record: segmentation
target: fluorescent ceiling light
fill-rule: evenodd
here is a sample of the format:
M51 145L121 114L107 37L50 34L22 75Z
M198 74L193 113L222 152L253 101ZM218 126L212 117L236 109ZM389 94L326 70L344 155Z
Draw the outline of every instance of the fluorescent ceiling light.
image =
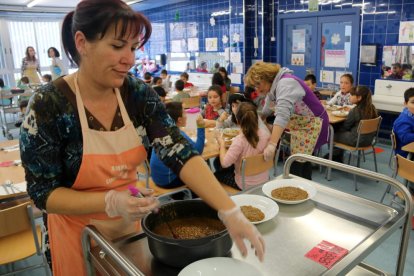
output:
M126 4L130 5L144 1L142 0L136 0L134 1L126 1L125 0Z
M33 0L27 4L27 7L31 8L32 7L40 3L42 0Z

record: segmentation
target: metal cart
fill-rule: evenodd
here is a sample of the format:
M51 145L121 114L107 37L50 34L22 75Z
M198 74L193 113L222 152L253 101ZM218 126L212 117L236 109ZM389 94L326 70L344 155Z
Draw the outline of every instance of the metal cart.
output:
M2 131L3 136L12 141L13 136L10 132L11 129L16 128L15 124L19 118L20 109L15 99L19 97L28 97L33 94L32 90L27 90L22 93L13 94L10 90L0 90L0 100L2 104L4 100L10 100L10 105L6 105L0 104L0 120Z
M284 174L278 178L290 178L289 171L292 162L301 159L387 183L403 193L406 204L403 209L395 209L385 205L332 189L313 182L318 192L313 199L297 205L287 205L279 204L279 214L271 220L257 226L266 243L266 255L264 263L260 263L252 252L243 260L253 265L265 275L388 275L388 274L362 262L369 254L394 232L402 226L402 235L399 250L396 275L403 275L405 261L410 231L411 218L413 214L411 197L407 189L396 180L384 175L354 167L307 155L297 154L288 158L284 167ZM104 275L177 275L180 269L170 267L163 264L154 259L149 250L145 234L139 233L113 241L108 241L92 226L88 226L84 229L82 240L85 259L89 273L93 274L93 267ZM348 254L329 269L308 259L304 255L322 240L326 240L349 250ZM244 192L248 194L263 195L260 185ZM243 259L234 245L231 252L233 258ZM93 240L97 246L91 247L90 240Z

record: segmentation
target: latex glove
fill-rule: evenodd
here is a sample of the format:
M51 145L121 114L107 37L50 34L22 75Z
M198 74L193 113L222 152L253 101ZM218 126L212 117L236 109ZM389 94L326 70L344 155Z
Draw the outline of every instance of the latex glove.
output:
M255 250L256 255L260 261L263 261L264 257L265 246L264 241L261 235L254 225L245 217L238 206L236 206L230 210L222 211L218 211L218 216L223 223L226 227L232 239L236 244L241 253L244 258L247 254L247 249L245 244L243 240L246 239L250 241L251 245Z
M146 215L159 206L159 202L156 198L152 196L153 190L144 189L140 189L141 194L146 196L142 198L136 197L131 196L131 194L128 190L124 191L111 190L105 194L105 211L109 217L121 216L127 220L132 221L138 220Z
M274 157L274 156L276 149L276 144L271 142L269 142L269 143L264 150L264 160L267 161Z

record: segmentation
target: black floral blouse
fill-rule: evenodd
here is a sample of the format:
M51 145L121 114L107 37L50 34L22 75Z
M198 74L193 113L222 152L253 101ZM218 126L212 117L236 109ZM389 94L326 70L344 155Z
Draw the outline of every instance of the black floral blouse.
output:
M81 127L76 105L76 97L62 77L41 88L31 97L28 110L21 128L20 144L22 164L25 169L28 193L38 208L45 209L48 196L55 189L59 187L71 187L74 183L82 161L83 145ZM148 86L138 79L128 77L120 89L122 98L130 118L148 150L150 144L160 159L178 175L184 164L192 157L199 153L181 135L179 129L168 115L158 95ZM90 128L104 130L99 122L86 110ZM111 130L115 130L124 125L118 111L112 124Z

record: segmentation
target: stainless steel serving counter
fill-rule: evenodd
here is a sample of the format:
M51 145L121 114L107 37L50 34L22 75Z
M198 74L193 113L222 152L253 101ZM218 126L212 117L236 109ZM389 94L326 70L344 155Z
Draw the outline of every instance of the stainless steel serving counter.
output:
M285 164L284 175L278 178L289 178L288 174L291 163L295 160L302 159L350 172L389 183L404 193L408 203L405 209L397 210L384 205L335 190L312 181L318 192L314 198L301 204L293 205L278 204L280 209L278 215L271 220L256 226L263 236L266 244L266 257L264 262L260 263L251 250L244 260L259 269L263 275L344 275L348 273L355 275L382 275L379 270L366 265L359 266L363 259L396 230L403 225L403 229L396 275L402 275L410 230L410 220L412 213L412 203L411 198L406 188L395 180L380 174L306 155L296 155L289 158ZM148 247L145 234L136 234L113 242L107 241L92 226L88 226L84 232L83 241L87 265L92 264L105 275L177 275L180 270L166 266L153 259ZM305 257L306 253L323 240L325 240L347 249L349 253L329 270L323 266ZM231 258L244 259L234 245L231 251ZM263 195L260 185L244 193ZM89 242L90 237L100 245L91 249Z

